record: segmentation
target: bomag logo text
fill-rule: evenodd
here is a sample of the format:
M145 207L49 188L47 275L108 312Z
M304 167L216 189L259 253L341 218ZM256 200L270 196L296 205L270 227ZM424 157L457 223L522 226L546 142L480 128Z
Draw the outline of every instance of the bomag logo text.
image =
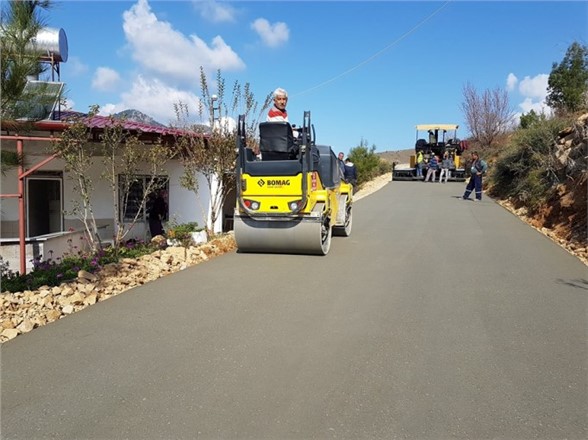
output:
M262 187L266 184L270 187L275 187L290 186L290 180L288 179L268 179L264 181L265 180L261 179L258 182L258 186Z
M271 179L267 181L267 184L270 186L289 186L290 184L290 180L286 179Z

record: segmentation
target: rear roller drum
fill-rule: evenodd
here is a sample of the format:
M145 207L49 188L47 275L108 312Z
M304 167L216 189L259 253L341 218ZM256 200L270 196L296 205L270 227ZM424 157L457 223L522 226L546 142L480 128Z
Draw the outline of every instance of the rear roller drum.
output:
M337 236L342 236L346 237L350 236L352 228L352 208L353 207L349 206L346 211L345 222L343 226L337 226L333 228L333 234Z

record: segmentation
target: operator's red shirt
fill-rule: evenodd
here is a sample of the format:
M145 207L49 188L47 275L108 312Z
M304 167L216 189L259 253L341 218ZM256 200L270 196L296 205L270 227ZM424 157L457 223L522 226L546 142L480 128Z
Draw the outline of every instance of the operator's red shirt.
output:
M269 111L267 117L267 121L288 121L288 117L287 112L286 110L281 110L273 106Z

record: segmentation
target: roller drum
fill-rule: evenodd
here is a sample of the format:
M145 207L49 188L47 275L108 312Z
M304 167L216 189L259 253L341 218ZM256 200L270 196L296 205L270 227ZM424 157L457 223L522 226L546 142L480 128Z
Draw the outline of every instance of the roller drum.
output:
M323 243L322 226L322 220L318 218L304 218L272 220L258 220L236 214L234 218L234 230L237 247L240 252L259 252L325 255L329 251L331 234L329 230L327 239Z

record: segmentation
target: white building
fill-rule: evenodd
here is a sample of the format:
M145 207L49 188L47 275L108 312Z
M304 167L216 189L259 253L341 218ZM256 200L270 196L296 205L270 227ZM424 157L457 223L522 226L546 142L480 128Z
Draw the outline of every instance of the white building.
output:
M55 258L70 250L71 246L83 243L83 223L72 213L80 198L73 175L66 170L65 162L58 157L51 159L49 137L59 137L68 124L58 121L47 120L34 123L34 130L24 135L21 127L13 125L8 127L3 122L1 134L1 149L16 152L20 144L26 162L19 178L19 169L8 170L1 178L0 237L0 254L13 271L20 270L23 241L19 230L24 227L24 241L26 245L26 266L30 269L32 257ZM180 177L184 171L180 160L171 160L162 167L163 171L160 177L167 192L168 218L177 223L197 222L203 228L210 215L210 195L206 181L202 175L198 176L199 187L198 196L180 185ZM115 232L115 219L121 212L114 212L113 193L108 181L102 177L104 169L103 157L92 155L92 165L89 172L93 187L91 203L101 239L106 241L111 240ZM177 135L191 135L175 129L152 126L128 121L123 124L125 130L138 134L145 143L154 142L161 139L167 147L172 149ZM137 222L125 239L150 240L150 236L146 213L142 211ZM86 122L96 141L110 119L105 117L96 116ZM148 172L146 168L131 192L129 207L134 199L143 198L143 183L147 181ZM231 226L228 222L223 225L225 216L221 213L213 231L217 233ZM231 198L225 204L226 217L230 217L235 198ZM19 195L22 195L23 207L19 207Z

